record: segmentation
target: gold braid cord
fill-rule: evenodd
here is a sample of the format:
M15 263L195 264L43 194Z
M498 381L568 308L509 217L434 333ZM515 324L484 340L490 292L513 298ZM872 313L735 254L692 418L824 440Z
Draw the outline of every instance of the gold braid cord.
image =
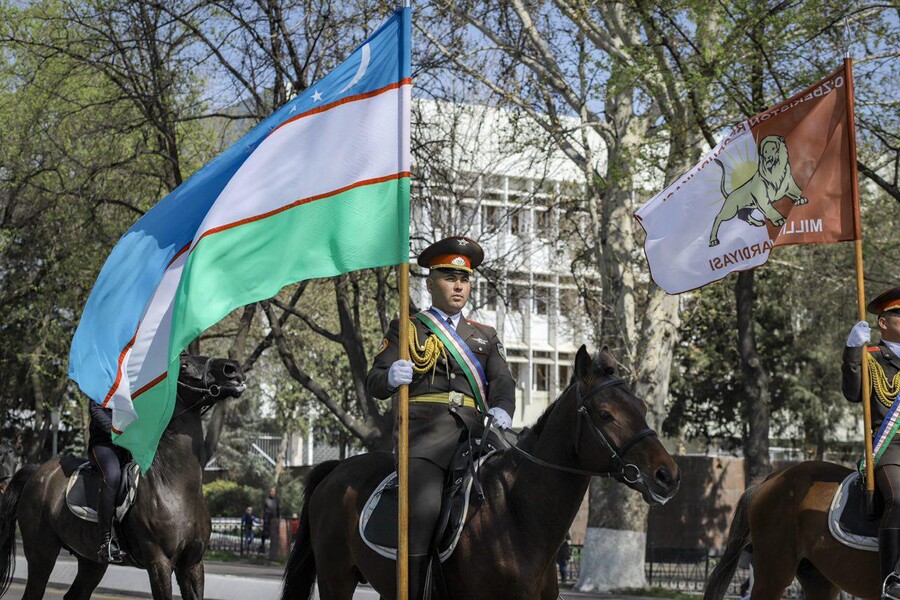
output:
M900 392L900 371L888 382L885 372L879 363L872 356L867 354L870 377L872 381L873 387L880 403L886 407L890 408L894 400Z
M441 340L434 334L429 335L425 342L424 346L419 345L418 333L414 324L410 321L409 347L411 360L414 366L413 369L415 373L420 374L433 370L439 359L447 360L447 352Z

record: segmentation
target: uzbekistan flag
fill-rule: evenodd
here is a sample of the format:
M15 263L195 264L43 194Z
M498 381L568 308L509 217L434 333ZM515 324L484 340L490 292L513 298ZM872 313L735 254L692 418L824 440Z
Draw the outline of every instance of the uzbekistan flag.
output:
M124 234L106 261L87 302L70 351L69 375L92 400L113 409L114 443L128 449L144 470L148 469L174 409L180 352L196 337L238 307L274 296L282 287L293 282L408 261L409 241L410 8L401 8L338 68L269 117L156 205Z

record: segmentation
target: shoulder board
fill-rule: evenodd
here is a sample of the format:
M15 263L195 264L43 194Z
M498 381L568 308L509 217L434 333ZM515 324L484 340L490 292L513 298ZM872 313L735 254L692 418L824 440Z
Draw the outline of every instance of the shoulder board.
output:
M492 326L475 321L470 319L466 319L467 322L472 325L476 325L482 327L492 330L494 329Z
M867 351L871 353L877 352L881 353L881 348L878 346L867 346Z

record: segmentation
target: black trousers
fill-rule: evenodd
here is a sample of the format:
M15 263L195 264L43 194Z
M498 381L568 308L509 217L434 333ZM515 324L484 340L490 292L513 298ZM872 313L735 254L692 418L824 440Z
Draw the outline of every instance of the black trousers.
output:
M443 487L447 472L442 468L429 460L422 458L410 458L409 463L409 475L410 485L409 500L410 510L409 533L409 555L422 555L428 553L432 539L440 514Z
M879 528L882 529L896 529L900 528L900 466L888 464L880 467L875 472L875 480L876 486L884 502L884 511Z
M92 464L101 474L103 478L98 501L98 523L102 538L110 532L114 515L116 495L121 482L122 472L122 465L128 460L129 454L126 449L110 444L97 444L90 447L89 452L89 457Z

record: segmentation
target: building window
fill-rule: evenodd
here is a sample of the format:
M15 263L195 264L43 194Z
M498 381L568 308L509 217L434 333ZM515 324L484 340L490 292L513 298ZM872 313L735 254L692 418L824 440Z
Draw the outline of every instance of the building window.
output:
M535 230L534 232L536 237L548 239L552 237L551 220L550 218L551 212L550 210L535 210Z
M508 288L508 298L507 307L512 311L523 312L523 313L527 311L530 303L530 295L529 290L526 286L511 284Z
M523 220L523 216L521 212L517 211L512 213L511 213L509 217L510 221L510 231L511 235L519 235L524 233Z
M545 316L549 314L550 296L551 291L550 288L537 286L533 289L533 310L535 314Z
M532 386L534 390L544 392L549 391L549 387L550 383L549 379L550 369L550 365L544 364L533 364L533 379Z
M485 281L482 281L479 286L479 301L483 303L483 307L487 310L496 311L498 303L498 295L496 287Z
M500 208L496 206L486 206L482 206L482 231L494 231L497 229L500 222Z
M558 375L559 377L558 384L561 390L568 386L569 383L572 376L572 368L573 368L571 364L559 364L558 369ZM563 357L560 357L560 360L563 360ZM564 360L572 360L567 358Z

